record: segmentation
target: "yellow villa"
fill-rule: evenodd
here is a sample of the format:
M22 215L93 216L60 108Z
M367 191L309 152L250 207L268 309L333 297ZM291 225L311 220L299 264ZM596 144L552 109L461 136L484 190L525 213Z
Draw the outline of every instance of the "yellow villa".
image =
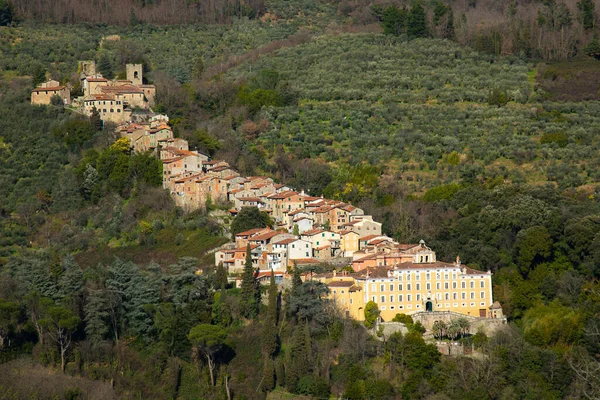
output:
M389 266L369 267L357 273L332 273L317 275L315 279L327 284L330 289L329 297L335 301L340 308L347 316L364 321L364 307L370 301L377 303L383 321L391 321L397 313L412 314L419 312L450 311L477 317L490 318L494 316L491 308L494 303L492 293L491 272L478 271L462 265L457 257L456 263L435 262L407 262Z

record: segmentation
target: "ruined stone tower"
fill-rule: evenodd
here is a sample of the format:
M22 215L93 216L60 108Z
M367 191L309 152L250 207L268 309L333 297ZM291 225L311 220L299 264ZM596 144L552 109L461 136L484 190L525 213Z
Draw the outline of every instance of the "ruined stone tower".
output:
M91 76L96 74L96 66L95 61L91 60L87 60L85 61L78 61L78 73L82 74L84 77L87 76Z
M131 81L133 85L142 85L143 78L142 73L142 64L126 64L126 72L127 80Z

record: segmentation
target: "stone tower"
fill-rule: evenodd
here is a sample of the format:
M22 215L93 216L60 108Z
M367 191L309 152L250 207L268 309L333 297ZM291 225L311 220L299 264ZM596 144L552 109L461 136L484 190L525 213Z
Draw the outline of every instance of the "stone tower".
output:
M78 61L78 72L84 76L91 76L96 74L96 66L95 61L91 60L87 60L85 61Z
M126 64L126 72L127 80L131 81L133 85L142 85L143 81L142 68L142 64Z

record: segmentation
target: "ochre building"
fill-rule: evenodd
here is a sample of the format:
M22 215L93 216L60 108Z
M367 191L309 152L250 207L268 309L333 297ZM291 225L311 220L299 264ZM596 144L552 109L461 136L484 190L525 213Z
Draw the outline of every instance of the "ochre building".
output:
M317 275L312 278L327 284L330 289L329 297L335 301L340 309L348 316L358 320L364 320L364 307L370 300L378 305L383 321L390 321L399 313L410 314L426 311L451 311L476 317L493 318L492 308L493 303L491 273L473 269L461 264L458 258L455 263L425 260L419 256L408 262L398 263L392 266L382 266L368 267L356 273L332 273Z

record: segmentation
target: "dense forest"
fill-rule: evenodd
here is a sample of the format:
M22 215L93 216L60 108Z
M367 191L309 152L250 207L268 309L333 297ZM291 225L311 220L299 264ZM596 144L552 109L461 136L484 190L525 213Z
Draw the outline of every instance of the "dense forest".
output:
M358 1L176 2L60 2L50 14L45 2L0 1L0 37L0 398L286 398L290 396L389 399L600 398L600 234L598 110L599 66L592 47L597 18L593 2L424 2L418 3ZM459 257L469 267L493 271L494 298L500 301L511 324L491 338L473 331L459 340L476 349L480 357L446 357L422 338L422 328L405 317L409 332L380 338L360 323L346 319L324 298L327 288L314 282L302 283L295 268L293 286L279 293L273 284L259 286L247 267L239 289L228 283L223 269L215 269L211 250L226 241L227 221L203 212L184 214L161 188L162 165L150 154L135 154L96 118L84 118L61 106L30 106L28 93L37 84L51 77L79 92L76 61L81 59L94 59L105 76L122 77L126 62L143 62L146 80L157 85L157 111L167 113L176 135L188 139L191 146L232 164L244 175L266 174L297 188L357 204L384 224L383 231L401 242L427 241L443 261ZM313 266L319 272L333 267Z

